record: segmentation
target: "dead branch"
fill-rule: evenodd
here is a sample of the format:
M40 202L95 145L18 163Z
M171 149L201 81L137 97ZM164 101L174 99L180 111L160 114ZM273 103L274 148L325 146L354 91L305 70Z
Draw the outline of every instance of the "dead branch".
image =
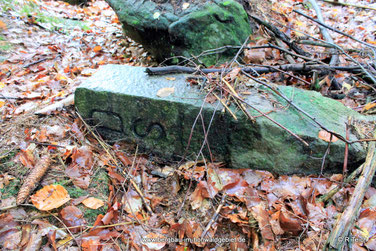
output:
M322 22L307 15L298 10L292 10L295 12L305 17L310 20L315 22L324 27L333 31L349 38L357 42L367 46L371 48L376 49L376 46L373 45L355 38L355 37L352 36L344 32L338 30L334 28L323 23Z
M283 52L306 60L309 61L324 65L328 65L324 63L319 60L309 57L302 55L297 54L287 50L279 46L273 45L274 44L269 44L270 48L278 49L279 50Z
M212 225L215 221L221 209L224 205L226 197L226 194L223 194L221 201L216 210L213 216L207 225L201 236L201 238L204 238Z
M317 17L317 18L320 22L324 23L324 20L322 16L321 10L316 1L317 0L309 0L309 1L312 5L316 13ZM323 26L320 26L320 30L322 34L326 41L330 43L334 43L334 41L328 32L327 28ZM330 65L332 66L337 64L339 59L339 56L334 54L332 57L330 61Z
M302 31L295 29L291 27L287 27L287 26L281 23L278 23L282 26L287 28L301 33L308 37L309 37L315 40L329 45L337 49L348 58L356 65L361 69L361 72L365 73L374 84L376 84L376 78L374 77L375 73L375 71L369 67L367 67L369 70L373 72L373 75L361 64L347 53L342 47L336 44L332 43L328 43L328 42L312 36ZM374 86L369 86L375 91L376 93L376 88L372 87ZM273 20L277 22L277 20L274 20L273 18ZM353 72L351 73L355 73L357 72ZM351 51L349 50L348 50L349 52Z
M289 64L296 64L296 62L292 56L288 53L285 53L284 56L286 60L287 60ZM282 48L287 47L280 39L276 38L275 41L276 39L275 43L276 42L278 46Z
M31 66L38 64L47 60L51 59L53 58L44 58L37 60L28 64L22 67L26 68L25 69L30 67Z
M337 1L329 0L322 0L325 2L330 3L336 5L350 6L353 7L367 9L372 10L376 10L376 8L363 5L354 4L350 3L346 3Z
M360 166L347 177L344 179L343 183L339 184L321 197L316 200L316 202L326 202L334 196L343 186L343 184L347 184L353 181L356 177L356 176L360 174L363 169L364 164L363 164Z
M286 65L264 66L246 67L242 68L242 71L253 75L257 74L261 74L273 72L278 72L279 70L286 71L306 73L315 70L322 73L327 73L331 71L344 71L353 73L357 74L362 72L360 67L355 65L343 66L332 66L317 64L284 64ZM227 68L229 69L221 68L208 68L200 69L189 67L173 65L172 66L160 67L150 67L146 68L146 73L149 75L162 75L180 73L194 74L200 71L205 74L212 73L227 73L231 72L234 68Z
M370 185L374 176L376 169L376 142L370 142L369 147L365 163L363 168L362 173L358 180L357 184L354 190L353 194L347 207L342 214L340 218L336 223L326 243L325 247L334 248L341 251L345 243L345 237L347 237L353 227L356 220L358 218L360 207L363 201L364 196ZM376 130L374 133L374 138L376 135Z
M311 54L307 52L302 49L287 35L281 31L275 26L265 21L260 19L257 17L253 15L250 16L255 20L255 21L261 25L265 26L268 29L274 33L276 37L280 39L285 43L294 51L298 54L308 57L312 56L311 55Z

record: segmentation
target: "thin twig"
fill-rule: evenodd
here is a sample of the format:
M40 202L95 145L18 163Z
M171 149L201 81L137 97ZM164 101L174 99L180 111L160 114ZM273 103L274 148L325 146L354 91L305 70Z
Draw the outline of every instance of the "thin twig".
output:
M364 198L366 192L367 192L375 174L376 168L376 146L375 142L371 142L368 147L368 151L367 155L362 172L359 178L348 205L340 217L336 222L327 240L326 246L324 247L324 251L328 245L329 249L333 248L337 250L342 250L345 243L344 239L351 233L351 229L353 229L355 221L358 217L360 212L360 208ZM376 130L374 133L374 137L376 137Z
M309 57L302 55L297 54L287 50L281 47L271 44L269 44L270 47L276 49L277 49L283 52L306 60L309 61L324 65L328 65L319 60Z
M296 134L276 121L260 110L258 109L254 106L250 104L240 97L238 95L234 90L233 88L229 88L232 93L232 96L241 102L245 104L251 108L255 110L269 120L281 128L286 131L293 136L303 143L304 145L309 146L309 145L306 141L301 138ZM225 81L224 81L225 83L227 82Z
M298 54L308 57L310 56L310 53L307 52L302 49L298 46L296 44L291 38L281 31L275 26L262 20L259 18L253 15L250 16L258 23L263 25L275 34L276 37L280 39L284 42L293 50Z
M49 59L53 59L51 58L44 58L40 59L31 63L30 63L26 65L22 67L24 68L29 68L29 67L34 65L45 61Z
M343 183L339 184L321 197L316 200L317 203L322 202L326 202L336 194L343 186L343 184L347 184L354 180L356 176L360 174L362 170L364 165L363 164L360 166L347 177L344 179Z
M301 33L308 37L309 37L317 41L327 44L336 48L340 51L348 58L357 65L361 70L363 72L371 79L374 84L376 84L376 80L374 76L367 70L366 71L365 67L352 57L340 46L336 44L328 43L328 42L318 38L311 36L311 35L304 32L285 25L281 23L278 23L282 26L293 30ZM341 67L333 66L331 68L336 70L340 70ZM370 86L376 93L376 88L370 85ZM276 20L271 17L274 21L278 22L278 20ZM320 69L318 68L317 68L318 70Z
M367 46L371 48L372 48L376 49L376 46L373 45L355 38L355 37L352 36L344 32L338 30L321 22L320 21L309 16L298 10L293 10L293 12L295 12L305 17L310 20L315 22L324 27L333 31L349 38L357 42Z
M292 100L291 100L282 93L277 87L273 87L266 83L250 75L245 72L243 72L245 75L249 77L253 80L267 87L281 97L297 110L302 113L309 118L315 123L322 129L328 132L345 142L350 144L352 143L348 141L341 135L328 129L323 125L319 122L318 122L316 118L313 117L305 111L292 102Z
M321 10L316 1L317 0L309 0L309 1L312 5L316 13L317 17L317 18L320 22L324 23L324 20L321 13ZM320 26L320 30L323 36L327 42L335 44L334 43L334 41L330 35L327 30L324 26ZM330 61L330 65L336 65L339 59L339 56L337 55L332 55L332 57Z
M238 120L237 116L236 116L226 104L226 103L213 92L212 94L218 99L225 108L236 121Z
M31 141L28 142L33 143L39 145L48 146L61 148L65 148L65 146L64 146L53 144L40 142L31 140Z
M226 194L223 194L221 201L216 210L213 216L207 225L201 236L201 238L204 238L212 225L215 221L221 209L224 205L226 197Z
M107 147L103 141L96 135L90 127L84 120L79 113L76 112L77 115L84 124L85 126L99 143L106 152L108 155L112 160L116 166L119 166L117 161L115 157L110 153ZM144 202L146 202L146 199L145 199L143 194L139 188L137 184L132 178L131 176L126 173L125 173L130 182ZM145 204L145 206L148 212L152 214L153 214L153 212L148 204Z
M376 10L376 8L363 5L361 5L349 3L342 2L330 0L322 0L325 2L330 3L336 5L350 6L353 7L367 9L372 10Z

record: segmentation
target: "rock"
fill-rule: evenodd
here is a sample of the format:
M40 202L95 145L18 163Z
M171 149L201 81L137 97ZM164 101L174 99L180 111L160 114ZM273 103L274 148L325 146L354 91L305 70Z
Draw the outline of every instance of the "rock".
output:
M280 127L260 115L254 124L240 111L236 111L236 107L229 107L237 114L238 122L230 114L221 112L223 107L218 103L203 103L205 93L197 88L190 86L186 79L187 75L179 74L164 76L148 76L145 72L145 68L120 65L105 65L75 91L75 104L82 117L93 124L107 139L114 141L122 139L139 144L144 152L157 154L166 158L179 158L185 155L193 161L202 146L204 131L201 121L204 121L205 131L209 131L207 138L208 142L203 148L203 154L209 159L212 154L213 160L223 161L235 168L243 168L262 169L282 174L299 173L320 173L322 159L328 144L317 137L321 129L310 120L268 89L259 86L250 89L251 94L246 98L247 102L264 112L270 112L269 116L296 134L309 143L307 147ZM364 120L365 118L337 101L322 96L318 93L279 85L279 89L297 105L314 117L329 129L345 136L345 124L348 115L358 120ZM342 167L345 144L339 140L331 145L330 152L326 159L326 166L330 168L329 172L339 171ZM356 143L349 146L349 166L365 158L365 150L360 143ZM169 88L168 95L157 96L162 92L164 88ZM260 114L249 108L250 113L255 116ZM350 134L350 140L356 140L357 136ZM191 127L196 125L191 138ZM210 153L207 146L210 145Z
M149 1L130 0L106 0L117 14L120 21L127 36L140 43L161 62L168 58L179 56L189 58L193 55L198 55L204 51L221 47L226 45L239 46L243 44L246 39L251 33L250 25L247 14L240 3L232 0L191 1L187 8L181 1L170 0L166 1L148 0ZM225 50L225 52L199 58L205 65L214 65L217 61L222 62L230 59L235 56L237 49ZM170 63L177 63L178 59L170 61Z

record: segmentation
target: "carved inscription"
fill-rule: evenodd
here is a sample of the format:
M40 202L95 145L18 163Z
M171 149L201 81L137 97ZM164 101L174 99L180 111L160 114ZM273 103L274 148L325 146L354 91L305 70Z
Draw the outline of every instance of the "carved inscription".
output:
M142 138L149 137L155 139L162 139L166 137L166 134L165 129L160 123L156 122L149 122L140 118L134 121L132 125L132 130L134 134L138 137Z
M141 138L148 138L156 140L162 139L166 137L166 131L163 125L157 122L151 122L146 119L138 118L133 121L129 130L133 132L134 136ZM111 131L116 132L123 134L125 133L123 126L124 126L123 119L119 114L113 112L107 111L93 110L90 117L94 120L92 122L100 128L103 128Z

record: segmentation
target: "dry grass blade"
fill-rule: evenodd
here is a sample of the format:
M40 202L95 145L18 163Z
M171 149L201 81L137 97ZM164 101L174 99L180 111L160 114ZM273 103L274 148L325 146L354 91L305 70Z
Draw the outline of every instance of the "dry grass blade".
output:
M27 178L25 180L22 186L19 191L16 201L17 205L22 204L30 194L35 188L40 180L41 179L48 169L50 165L50 160L48 156L43 156L36 165L31 171Z
M226 104L223 100L214 93L213 94L221 103L230 114L236 121L238 120L237 117Z

